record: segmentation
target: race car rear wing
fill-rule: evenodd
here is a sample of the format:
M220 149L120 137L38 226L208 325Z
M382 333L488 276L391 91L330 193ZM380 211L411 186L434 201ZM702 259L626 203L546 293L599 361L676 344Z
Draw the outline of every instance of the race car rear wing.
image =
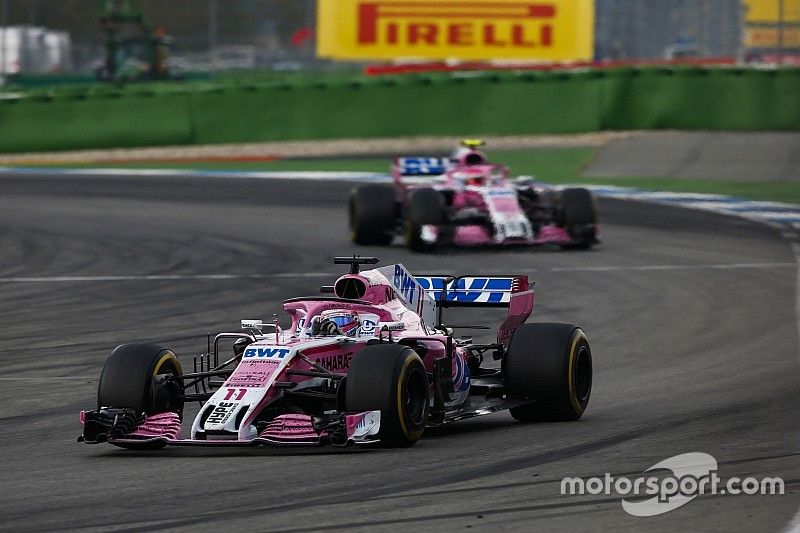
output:
M484 307L508 308L508 315L498 330L497 341L507 346L514 331L525 322L532 312L534 301L533 285L525 275L493 276L469 275L457 276L432 275L415 277L418 284L435 302L438 324L443 325L443 310L447 308Z
M513 294L528 291L529 285L527 276L518 276L514 275L500 276L467 275L459 276L436 275L414 276L422 288L436 303L437 307L443 308L462 307L495 307L508 308Z
M399 263L361 272L359 266L378 263L377 258L353 257L336 257L335 264L350 264L350 274L342 277L334 287L323 287L323 292L333 292L342 297L353 298L346 295L342 284L342 292L337 292L336 286L343 280L351 282L360 275L379 285L386 283L392 290L392 298L397 298L409 309L415 312L425 326L434 330L443 326L443 309L457 307L483 307L508 308L508 315L498 330L498 341L507 345L515 329L527 320L533 310L534 296L533 285L525 275L512 275L494 276L472 275L455 276L445 275L429 275L415 276ZM366 286L363 280L359 283L365 293Z

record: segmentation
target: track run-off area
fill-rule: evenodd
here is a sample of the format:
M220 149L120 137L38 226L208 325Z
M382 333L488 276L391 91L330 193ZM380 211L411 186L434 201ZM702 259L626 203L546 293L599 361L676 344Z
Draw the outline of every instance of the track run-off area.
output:
M578 528L743 531L782 531L800 508L800 371L797 310L798 269L791 220L764 223L722 213L661 204L634 197L597 199L604 243L587 253L542 249L441 250L435 254L413 254L398 244L385 248L353 246L347 238L346 201L352 183L329 180L296 180L229 176L107 175L76 172L68 176L29 172L0 175L0 394L3 437L0 441L0 530L148 531L154 529L213 530L233 528L278 531L409 529L574 530ZM413 273L526 273L537 285L533 321L575 322L584 328L593 347L595 379L589 409L578 423L519 424L505 412L460 422L428 433L411 449L169 449L147 453L78 444L78 412L95 406L97 382L105 357L121 342L158 341L174 349L187 367L193 355L205 351L207 332L238 329L240 319L271 318L285 298L313 294L340 274L331 257L356 253L379 256L383 265L402 261ZM785 495L703 495L672 512L640 519L624 512L619 495L561 495L563 477L636 476L663 459L689 452L705 452L717 459L719 477L782 477ZM465 322L499 324L502 310L470 311Z

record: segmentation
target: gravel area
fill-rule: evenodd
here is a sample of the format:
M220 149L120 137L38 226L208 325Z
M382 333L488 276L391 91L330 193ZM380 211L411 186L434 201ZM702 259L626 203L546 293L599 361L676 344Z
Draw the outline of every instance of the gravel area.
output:
M323 140L191 146L179 146L55 152L0 155L0 165L77 163L97 163L198 160L211 159L293 158L382 155L389 153L411 153L416 151L448 153L463 138L457 137L425 137ZM638 132L597 132L568 135L482 136L491 148L500 149L601 146L613 140L623 139L638 135Z

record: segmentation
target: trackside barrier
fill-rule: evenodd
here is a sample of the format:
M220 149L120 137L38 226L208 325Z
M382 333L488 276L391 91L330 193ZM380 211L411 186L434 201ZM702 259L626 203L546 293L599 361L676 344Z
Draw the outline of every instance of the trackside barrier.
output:
M573 133L613 129L800 130L800 69L761 70L740 68L652 67L567 71L435 73L399 76L361 77L289 83L191 84L152 84L123 87L93 86L31 91L20 94L0 94L0 152L45 151L79 149L355 137L430 135Z

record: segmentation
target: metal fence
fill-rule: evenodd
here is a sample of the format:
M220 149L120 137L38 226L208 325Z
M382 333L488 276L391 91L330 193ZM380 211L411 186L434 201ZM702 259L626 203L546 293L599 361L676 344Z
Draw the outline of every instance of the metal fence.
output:
M299 66L315 62L313 38L306 29L314 27L315 0L142 0L141 5L147 23L154 28L163 27L172 38L173 46L171 61L185 68L202 70L220 68L290 67L292 62ZM104 39L100 23L101 12L95 0L0 0L0 27L14 27L20 29L34 27L68 32L71 46L70 68L80 71L91 71L104 57ZM4 47L0 39L0 54L11 46Z
M676 56L713 57L741 57L744 7L740 0L596 0L596 36L595 55L597 60L640 59L670 59Z

